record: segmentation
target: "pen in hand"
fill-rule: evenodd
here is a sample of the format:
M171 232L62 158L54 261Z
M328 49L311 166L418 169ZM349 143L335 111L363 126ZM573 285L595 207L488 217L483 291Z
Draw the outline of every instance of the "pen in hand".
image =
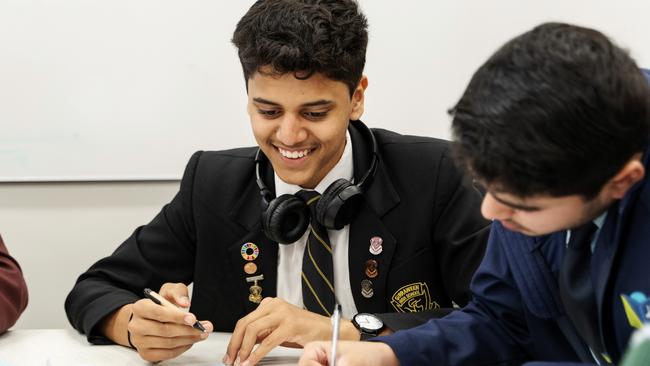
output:
M144 293L145 297L151 300L155 303L162 306L176 308L178 307L169 301L154 291L148 288L144 288ZM203 332L207 334L207 331L203 325L197 320L193 325L193 329L194 328Z

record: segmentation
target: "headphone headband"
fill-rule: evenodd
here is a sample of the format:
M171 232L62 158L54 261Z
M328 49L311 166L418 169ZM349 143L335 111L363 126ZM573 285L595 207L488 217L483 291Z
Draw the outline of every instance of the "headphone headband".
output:
M328 229L339 230L351 222L352 218L357 211L362 201L362 196L365 189L372 181L377 170L379 157L378 152L378 146L372 131L360 121L358 121L370 139L372 147L372 160L368 169L356 185L345 179L337 179L325 189L315 207L315 214L312 218L306 202L298 196L287 194L275 197L264 183L261 176L260 169L261 162L268 159L258 147L255 157L255 168L256 180L263 202L263 209L261 221L263 230L267 237L279 243L289 244L298 240L303 235L311 219Z

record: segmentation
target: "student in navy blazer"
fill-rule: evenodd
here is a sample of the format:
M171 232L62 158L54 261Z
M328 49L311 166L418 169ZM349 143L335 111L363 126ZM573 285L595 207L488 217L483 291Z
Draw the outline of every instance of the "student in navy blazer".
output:
M471 282L472 302L447 317L364 344L340 343L338 356L349 365L533 365L606 364L619 362L632 332L650 320L650 176L650 150L648 146L650 131L650 73L640 71L628 54L597 31L565 24L545 23L503 45L475 74L453 112L454 149L459 162L487 190L482 205L483 216L494 220L485 258ZM307 347L300 365L325 364L329 345L314 342ZM569 239L591 225L592 230L579 245ZM579 281L581 291L572 290Z

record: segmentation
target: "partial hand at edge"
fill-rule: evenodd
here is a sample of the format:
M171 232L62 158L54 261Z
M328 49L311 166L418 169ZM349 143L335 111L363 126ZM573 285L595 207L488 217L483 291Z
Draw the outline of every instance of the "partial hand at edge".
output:
M387 344L379 342L356 342L344 341L337 344L336 366L399 366L399 361L393 351ZM331 346L331 342L313 342L306 345L304 352L299 362L299 366L325 366L329 364L328 359L330 358Z

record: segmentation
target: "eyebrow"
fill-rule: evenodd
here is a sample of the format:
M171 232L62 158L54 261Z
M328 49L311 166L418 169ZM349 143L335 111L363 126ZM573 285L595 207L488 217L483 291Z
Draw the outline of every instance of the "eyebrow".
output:
M525 211L537 211L541 209L541 207L537 206L531 206L514 203L503 199L491 192L492 197L497 201L502 204L510 207L514 209Z
M334 104L334 102L330 100L322 99L302 104L301 107L309 107L324 106L328 106ZM254 96L253 101L257 103L270 105L275 106L281 106L281 104L263 98L255 97Z

